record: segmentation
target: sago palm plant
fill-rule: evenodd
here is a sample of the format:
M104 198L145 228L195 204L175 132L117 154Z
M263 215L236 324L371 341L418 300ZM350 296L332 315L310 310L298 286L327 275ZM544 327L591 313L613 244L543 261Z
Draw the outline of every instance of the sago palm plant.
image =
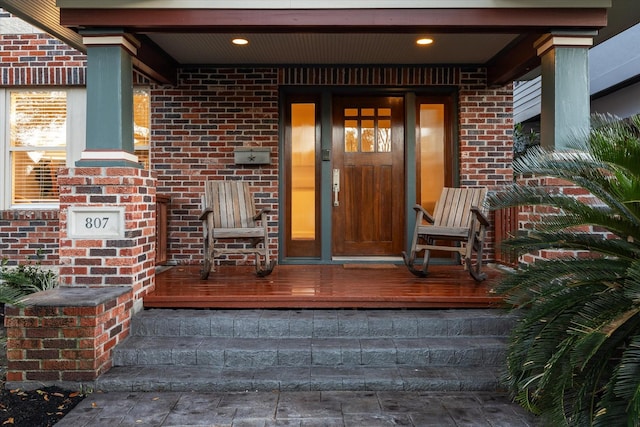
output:
M546 205L557 209L555 214L543 216L533 230L506 241L507 247L521 254L548 249L564 252L562 256L521 267L504 277L497 289L522 316L512 335L508 355L507 383L519 403L540 415L549 426L640 426L640 115L626 120L598 117L579 149L551 152L535 148L514 163L516 174L558 178L583 188L596 198L596 202L586 202L572 195L546 186L515 185L492 196L490 201L495 209L512 206ZM589 233L586 226L598 232Z

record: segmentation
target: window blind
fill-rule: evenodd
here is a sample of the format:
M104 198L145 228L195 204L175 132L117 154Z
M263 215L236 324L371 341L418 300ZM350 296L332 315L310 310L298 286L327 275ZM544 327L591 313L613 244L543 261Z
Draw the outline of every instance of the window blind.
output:
M10 94L10 155L12 184L12 204L56 203L58 199L58 190L57 179L58 169L66 165L67 117L67 100L65 91L17 91Z

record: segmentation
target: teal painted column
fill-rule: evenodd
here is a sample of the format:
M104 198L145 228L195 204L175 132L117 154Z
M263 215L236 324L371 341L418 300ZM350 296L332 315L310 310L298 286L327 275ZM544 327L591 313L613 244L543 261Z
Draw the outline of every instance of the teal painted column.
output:
M541 109L541 144L544 148L561 150L569 148L590 128L590 101L588 59L588 51L592 43L593 34L585 35L573 35L547 34L539 39L535 44L538 54L541 58L542 84Z
M102 33L98 35L85 35L82 40L87 47L87 85L86 148L76 166L82 167L97 166L103 167L116 166L141 167L134 153L133 96L133 70L132 59L139 45L133 37L121 33L113 34Z

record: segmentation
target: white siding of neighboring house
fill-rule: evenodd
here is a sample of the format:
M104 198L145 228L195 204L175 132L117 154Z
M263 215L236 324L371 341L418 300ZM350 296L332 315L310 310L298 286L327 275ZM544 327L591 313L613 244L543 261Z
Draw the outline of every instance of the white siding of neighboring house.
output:
M18 18L11 16L0 16L0 34L25 34L42 33L42 31L37 28ZM0 8L0 13L4 10Z
M627 117L631 115L640 113L640 83L632 83L640 77L640 23L589 50L590 93L592 96L591 113L609 113L621 117ZM538 77L528 81L518 82L514 88L514 122L519 123L535 118L540 115L540 101L541 79ZM621 84L621 89L611 93L607 93L608 89ZM606 94L599 96L600 92ZM630 81L629 85L623 84Z

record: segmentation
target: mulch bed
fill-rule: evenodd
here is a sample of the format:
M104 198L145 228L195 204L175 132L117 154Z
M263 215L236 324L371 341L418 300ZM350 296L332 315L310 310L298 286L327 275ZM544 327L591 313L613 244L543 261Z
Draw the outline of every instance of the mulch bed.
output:
M54 387L47 387L31 391L13 390L6 390L2 381L0 393L0 426L45 427L54 425L82 400L85 396L77 391L69 391Z
M6 390L5 385L5 377L7 365L5 345L0 344L0 427L6 426L29 427L46 427L54 425L81 401L86 397L77 391L64 390L57 387L46 387L31 391L15 390ZM5 336L4 316L0 313L0 339Z

